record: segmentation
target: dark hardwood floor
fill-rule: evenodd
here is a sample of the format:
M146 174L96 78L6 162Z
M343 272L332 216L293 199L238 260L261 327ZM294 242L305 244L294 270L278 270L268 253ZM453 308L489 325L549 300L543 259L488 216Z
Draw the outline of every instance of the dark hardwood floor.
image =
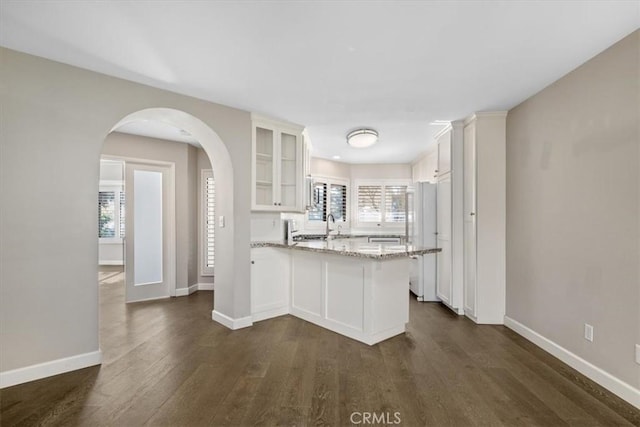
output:
M108 425L125 426L148 425L232 425L347 425L364 420L390 422L410 426L609 426L640 425L640 412L508 329L496 326L478 326L436 304L411 302L411 320L407 333L371 347L341 336L289 315L257 323L253 327L232 332L211 320L212 293L202 291L188 297L126 305L123 301L122 275L112 267L101 271L101 344L105 360L102 365L0 390L2 425Z

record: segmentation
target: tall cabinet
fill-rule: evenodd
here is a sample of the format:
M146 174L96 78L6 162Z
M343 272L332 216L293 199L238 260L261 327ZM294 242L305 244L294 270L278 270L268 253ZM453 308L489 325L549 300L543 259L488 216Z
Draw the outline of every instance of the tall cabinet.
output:
M252 114L252 210L263 211L303 211L304 178L303 165L304 160L302 132L304 128L292 124L275 121Z
M506 112L477 113L465 121L464 132L464 181L463 185L464 271L463 277L464 287L464 313L477 323L490 324L503 324L505 312L506 258Z
M462 265L463 248L462 231L462 176L463 170L462 159L463 122L453 122L449 126L436 135L437 145L437 168L434 172L437 184L437 246L442 250L437 255L436 295L451 309L458 314L463 314L463 300Z

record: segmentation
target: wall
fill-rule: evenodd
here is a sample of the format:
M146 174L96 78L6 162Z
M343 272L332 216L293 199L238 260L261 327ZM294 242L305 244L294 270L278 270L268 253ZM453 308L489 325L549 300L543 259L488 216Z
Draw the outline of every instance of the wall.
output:
M113 132L105 139L102 155L162 161L175 163L176 203L176 288L184 288L199 283L198 258L198 231L199 181L200 171L198 165L198 156L206 157L206 153L200 148L184 143ZM206 158L206 163L200 162L210 170L210 164Z
M640 31L632 34L510 111L507 117L507 316L517 321L633 387L640 390L640 366L634 362L634 344L640 344L640 131L639 127L640 107ZM588 342L583 337L583 323L594 325L594 342Z
M316 158L312 157L310 164L310 174L314 176L321 176L339 178L349 179L351 174L350 164L330 160L321 158Z
M215 309L233 319L250 316L250 275L248 267L250 259L249 247L251 122L247 112L111 77L10 50L0 48L0 108L3 122L0 128L0 192L1 196L0 247L0 371L6 371L75 356L95 359L99 356L97 270L98 251L96 211L100 156L104 140L114 125L124 118L140 110L163 107L181 111L193 122L198 131L211 136L205 148L212 157L214 169L224 171L216 178L220 181L218 196L229 201L218 208L227 215L226 227L217 230L218 256ZM49 208L52 199L66 208L65 214L56 218L55 228L41 218L41 213Z

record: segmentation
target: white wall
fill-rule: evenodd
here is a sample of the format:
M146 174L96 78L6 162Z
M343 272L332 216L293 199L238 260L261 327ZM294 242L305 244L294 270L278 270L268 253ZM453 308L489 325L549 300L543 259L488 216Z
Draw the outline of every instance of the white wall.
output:
M1 196L0 249L0 371L7 371L77 355L92 354L98 351L97 232L96 210L99 175L99 160L105 138L115 124L130 114L144 109L163 107L182 111L200 120L198 126L212 129L223 142L223 148L216 139L208 149L230 155L230 164L218 165L225 172L218 176L218 196L234 201L220 208L232 214L227 219L227 226L217 232L218 258L215 309L232 318L250 316L250 297L249 248L251 121L247 112L107 76L6 49L0 48L0 107L4 121L0 129L0 192ZM56 216L55 227L41 219L41 212L49 209L52 198L66 208L65 215Z
M632 34L510 111L507 117L507 269L506 310L508 316L631 386L640 394L640 366L634 362L634 344L640 344L640 148L640 30ZM586 322L594 326L594 342L583 339L583 326Z

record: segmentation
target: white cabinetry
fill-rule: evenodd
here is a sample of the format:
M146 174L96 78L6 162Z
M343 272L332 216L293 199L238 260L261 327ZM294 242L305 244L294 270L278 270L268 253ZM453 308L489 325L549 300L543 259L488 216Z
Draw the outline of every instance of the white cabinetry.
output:
M418 161L412 165L412 177L414 182L429 182L434 183L436 182L438 165L438 152L437 147L424 156Z
M464 133L464 204L463 208L464 228L464 310L466 315L478 323L502 324L505 315L506 245L506 112L493 112L489 113L477 113L465 122Z
M259 321L288 313L290 282L290 255L288 250L264 247L251 249L251 309L253 321Z
M409 314L409 298L408 294L409 272L409 258L401 258L383 261L322 253L314 253L292 250L292 276L290 314L359 341L371 345L404 332Z
M437 169L435 172L438 176L442 176L450 172L452 168L451 162L452 136L452 130L449 126L448 130L443 133L437 138L438 142Z
M463 123L458 121L453 123L435 135L437 142L437 158L438 164L435 173L437 184L437 246L443 250L437 254L437 273L436 288L437 296L450 308L458 314L463 314L463 259L462 204L462 159Z
M273 121L253 115L252 124L252 209L266 211L302 211L304 182L302 128L295 125Z
M437 247L441 248L441 252L437 254L437 269L436 292L438 297L446 304L452 306L452 284L451 271L452 265L451 242L451 176L448 174L438 180L437 187Z

